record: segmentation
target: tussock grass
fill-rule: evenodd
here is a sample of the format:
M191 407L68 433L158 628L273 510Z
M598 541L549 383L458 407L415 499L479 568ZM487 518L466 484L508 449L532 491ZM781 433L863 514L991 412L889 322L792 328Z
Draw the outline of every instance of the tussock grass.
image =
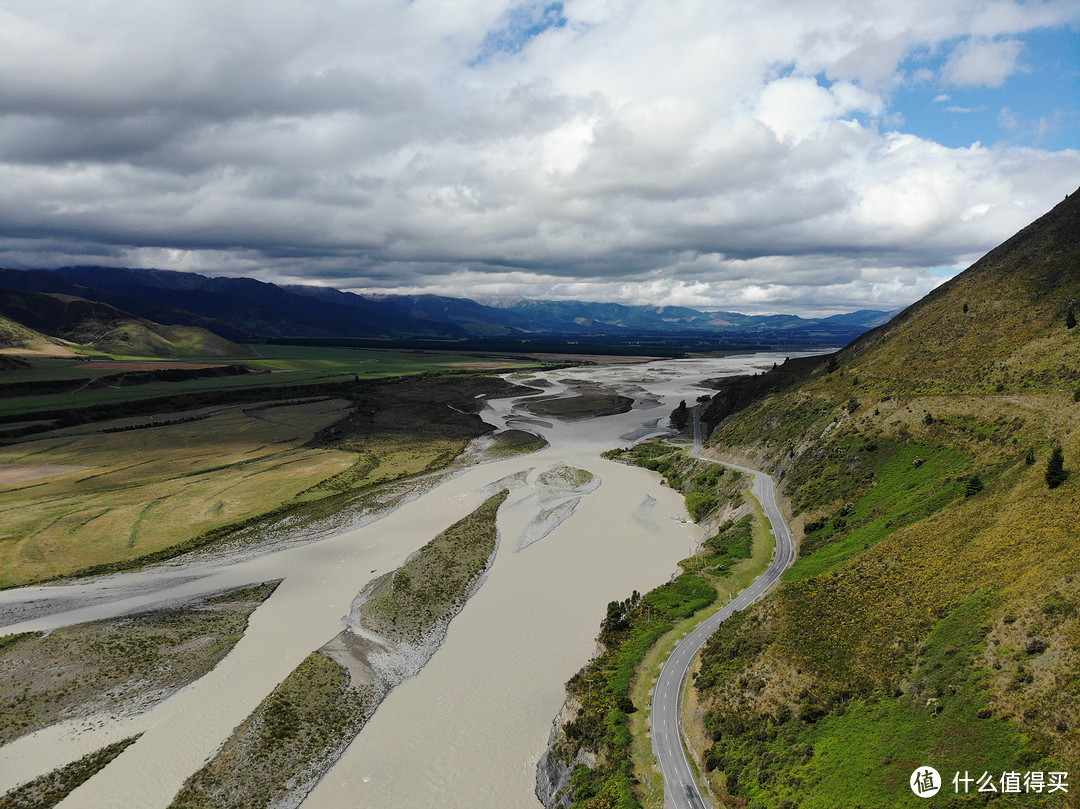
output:
M79 786L110 763L115 758L140 737L134 736L114 743L83 757L79 760L13 789L0 797L0 809L52 809Z
M486 569L497 545L496 513L510 492L504 490L489 498L476 510L441 533L415 553L403 566L379 578L370 587L370 595L361 608L361 620L365 627L391 641L419 642L437 626L455 615L464 603L477 579Z
M237 728L210 762L187 780L169 809L263 809L290 794L301 797L308 792L364 724L373 705L370 687L350 688L348 670L320 654L312 653Z

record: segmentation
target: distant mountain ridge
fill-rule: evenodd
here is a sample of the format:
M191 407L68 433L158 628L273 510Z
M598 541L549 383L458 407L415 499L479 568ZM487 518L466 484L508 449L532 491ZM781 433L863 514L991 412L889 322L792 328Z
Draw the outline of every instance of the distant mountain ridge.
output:
M150 269L80 266L49 270L0 270L0 289L66 294L102 303L164 325L198 326L235 342L280 338L474 340L540 336L554 338L604 337L627 341L638 335L666 338L682 335L785 345L842 345L889 319L894 313L870 310L810 319L789 315L749 315L733 312L706 312L679 306L631 306L613 303L519 299L500 299L487 304L468 299L434 295L360 295L328 287L300 285L278 285L249 278L210 277L195 273Z

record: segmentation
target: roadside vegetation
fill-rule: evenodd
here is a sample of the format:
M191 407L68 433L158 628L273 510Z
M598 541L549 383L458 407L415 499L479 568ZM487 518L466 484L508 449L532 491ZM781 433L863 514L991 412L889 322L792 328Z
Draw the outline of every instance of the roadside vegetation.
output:
M615 449L603 453L602 457L646 468L663 476L663 483L684 494L687 511L695 522L714 520L721 515L725 520L744 503L740 492L746 485L744 476L739 472L714 463L693 458L684 448L661 440L652 440L640 443L630 448Z
M1065 472L1080 458L1077 333L1065 323L1071 300L1080 297L1080 278L1075 271L1076 217L1054 214L1035 224L903 315L805 372L800 380L719 423L708 442L713 452L760 466L779 478L795 525L803 529L799 560L770 599L728 620L705 648L696 687L705 712L702 755L723 803L769 808L922 805L906 784L915 766L930 765L943 774L949 805L1068 806L1075 797L1059 792L1003 794L1003 772L1080 772L1080 711L1076 708L1080 667L1080 484ZM999 792L954 796L953 773L991 774Z
M627 809L640 806L636 792L638 785L631 753L630 715L639 709L630 698L631 683L649 648L678 622L711 605L716 598L716 590L697 574L685 573L674 581L641 596L635 591L626 601L610 603L598 637L603 652L567 683L567 695L581 704L576 717L564 726L551 755L565 763L573 762L584 747L596 758L597 767L577 765L571 774L570 787L574 807L593 809L609 806Z
M104 711L140 713L213 669L243 636L249 616L276 589L277 581L235 591L181 608L154 611L74 625L43 633L24 633L0 638L0 745L63 720L85 717Z
M663 784L654 767L647 722L652 685L665 658L687 631L733 597L768 566L774 544L764 514L747 498L744 477L736 471L690 457L683 449L659 442L644 442L631 448L611 451L605 457L636 464L665 474L665 482L683 492L689 506L694 495L709 496L713 504L700 518L713 515L711 534L697 554L680 562L683 572L678 578L642 596L636 592L624 601L610 602L597 639L601 653L567 683L568 703L577 713L557 733L549 754L572 769L569 786L570 806L580 809L663 807ZM736 517L714 525L719 516L732 514Z

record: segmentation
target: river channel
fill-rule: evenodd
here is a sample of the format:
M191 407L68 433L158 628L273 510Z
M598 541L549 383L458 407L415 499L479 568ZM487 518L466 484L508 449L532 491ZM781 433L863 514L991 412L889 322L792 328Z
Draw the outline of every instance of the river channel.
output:
M515 399L494 400L482 416L496 427L516 426L542 434L550 444L541 452L474 466L373 523L324 540L236 562L167 566L61 587L24 588L0 594L0 607L31 599L70 600L70 608L0 629L2 633L50 628L130 612L201 593L279 577L284 583L251 617L247 633L215 670L141 716L63 723L0 747L0 793L117 739L141 732L143 737L59 805L92 809L166 808L184 780L215 752L232 730L305 657L340 632L351 601L369 580L401 564L410 553L479 505L494 484L513 488L498 517L500 547L484 583L452 622L444 643L421 672L392 691L344 754L302 804L305 809L539 808L533 793L536 764L563 699L563 684L595 653L595 636L607 602L663 584L702 538L699 527L689 522L680 495L661 486L659 475L601 459L600 452L664 432L668 415L681 399L690 404L706 390L694 385L704 378L757 371L784 357L764 354L571 368L539 375L553 394L567 389L564 380L601 383L635 399L634 408L625 414L577 421L530 417ZM577 498L545 489L536 478L559 463L591 471L601 485Z

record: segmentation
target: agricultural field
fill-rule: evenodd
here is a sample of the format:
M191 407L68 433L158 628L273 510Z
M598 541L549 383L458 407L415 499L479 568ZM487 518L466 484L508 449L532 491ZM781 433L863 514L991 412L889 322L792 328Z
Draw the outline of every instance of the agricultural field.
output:
M448 466L474 438L491 430L475 415L487 395L520 395L527 390L459 366L487 362L463 356L418 359L409 353L287 347L266 362L282 366L272 372L88 390L78 393L15 397L0 401L0 406L34 408L43 400L70 399L81 407L60 412L54 421L21 426L42 432L10 433L0 448L0 587L9 587L81 573L112 570L166 558L253 526L304 514L307 507L329 502L318 514L343 510L354 495ZM361 354L375 367L385 360L396 370L412 369L413 375L356 380ZM275 387L266 383L295 376L324 382ZM223 385L262 379L259 388L226 390ZM540 446L520 435L518 452ZM434 371L432 363L458 364L448 373ZM158 389L171 391L168 397L139 398ZM333 381L343 374L345 356L351 357L346 379ZM201 391L177 394L185 386L201 387ZM43 366L35 360L29 373L40 374ZM505 441L497 444L496 451L508 451Z
M211 530L270 511L353 465L352 453L306 447L316 431L341 419L349 412L349 403L341 398L264 408L227 407L194 421L143 429L63 435L16 443L0 449L0 467L69 466L79 469L6 485L0 503L0 586L10 586L67 575L84 569L152 555Z
M0 374L0 427L4 420L25 415L138 400L183 396L197 393L239 391L271 387L290 387L450 371L510 370L541 367L541 362L517 356L405 350L266 345L250 346L253 355L227 359L186 357L177 361L148 357L133 357L99 354L68 358L26 357L29 368L9 369ZM232 375L210 376L175 382L146 379L141 382L131 376L158 370L231 365L242 365L250 372ZM13 386L71 381L66 390L22 391ZM121 373L129 378L114 382L112 378Z

